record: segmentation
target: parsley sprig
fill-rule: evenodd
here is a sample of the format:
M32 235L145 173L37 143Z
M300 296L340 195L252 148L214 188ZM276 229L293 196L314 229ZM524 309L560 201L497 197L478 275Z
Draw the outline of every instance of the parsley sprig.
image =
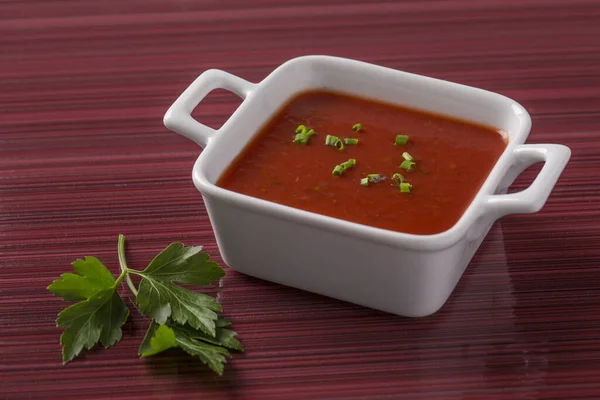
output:
M207 253L202 252L202 246L186 247L180 242L172 243L155 257L143 271L128 268L125 257L125 237L119 234L118 245L118 254L121 272L116 280L112 274L96 257L75 260L72 264L75 273L64 273L48 287L49 291L67 301L78 301L59 313L56 322L58 326L65 329L60 339L63 349L63 364L72 361L85 348L89 350L99 342L107 349L122 338L121 328L129 316L129 310L116 290L123 278L135 297L137 307L141 314L150 317L152 320L138 352L141 357L148 357L174 347L180 348L191 355L198 357L213 370L221 376L227 359L231 357L229 350L244 351L235 332L227 328L231 324L218 314L222 307L213 297L187 289L174 283L208 286L225 275L224 270L211 260ZM131 278L133 274L142 279L137 289Z

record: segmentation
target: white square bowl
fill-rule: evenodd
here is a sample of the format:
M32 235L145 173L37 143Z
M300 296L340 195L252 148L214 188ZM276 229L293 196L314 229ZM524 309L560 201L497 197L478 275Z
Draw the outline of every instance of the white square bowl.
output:
M419 317L434 313L445 303L493 223L505 214L535 213L542 208L570 157L570 150L565 146L554 144L524 145L532 125L529 115L517 102L498 94L458 84L399 71L358 61L326 56L305 56L285 62L260 83L254 84L220 70L209 70L200 75L183 93L165 114L164 123L170 129L195 141L204 149L193 167L193 181L203 197L223 259L233 270L270 281L404 316ZM508 136L508 145L469 206L456 224L448 230L435 235L415 235L381 229L317 214L229 191L215 185L221 175L248 143L286 102L297 93L313 89L327 89L458 118L495 127ZM214 130L193 119L190 113L208 93L218 87L228 90L245 99L220 130ZM505 194L508 187L525 168L537 162L545 164L532 184L520 193Z

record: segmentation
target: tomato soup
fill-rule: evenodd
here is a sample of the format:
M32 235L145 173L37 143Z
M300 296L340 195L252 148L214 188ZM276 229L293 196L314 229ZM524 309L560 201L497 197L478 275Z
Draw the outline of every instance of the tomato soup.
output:
M217 185L228 190L319 214L380 228L412 234L435 234L449 229L458 221L478 191L506 146L504 137L493 129L467 122L396 106L327 91L312 91L300 94L284 105L245 148L220 178ZM294 141L298 132L304 132L313 129L306 140ZM398 135L408 135L407 143L395 143ZM326 135L338 137L342 144L330 139L331 145L326 145ZM357 144L346 144L342 150L343 139L359 139ZM380 179L366 179L369 174L379 174ZM338 164L347 168L337 168L339 175L332 173ZM356 164L342 164L353 158ZM409 161L400 167L408 157Z

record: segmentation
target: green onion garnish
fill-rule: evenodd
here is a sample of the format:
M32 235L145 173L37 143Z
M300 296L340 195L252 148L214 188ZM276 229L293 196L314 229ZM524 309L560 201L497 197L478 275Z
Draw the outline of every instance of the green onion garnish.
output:
M353 167L356 165L356 160L353 158L349 159L349 160L335 166L332 173L337 176L339 176L344 173L344 171Z
M411 191L412 185L409 183L404 182L400 184L400 191L403 193L410 193Z
M406 145L406 144L408 141L408 135L397 135L395 139L395 145Z
M293 140L294 143L303 144L307 144L308 142L309 137L305 134L303 133L300 133L296 134Z
M335 136L329 135L327 135L325 139L325 144L329 146L333 146L335 147L337 142L339 141L339 138Z
M404 160L399 167L408 171L411 171L413 168L414 170L415 163L414 161L406 160Z
M378 183L385 180L386 178L381 176L380 174L368 174L366 178L362 178L361 181L361 185L364 186L368 186L369 183Z
M342 173L346 170L340 165L336 165L332 172L332 173L334 176L338 176L342 175Z
M356 163L356 160L354 159L350 159L340 164L344 169L345 170L346 170L353 167Z
M337 137L332 135L327 135L325 139L325 144L329 146L335 147L340 151L344 149L344 142Z
M311 130L301 132L296 134L293 141L294 143L303 144L307 144L310 137L314 135L315 131L313 129L309 129ZM297 128L297 130L301 128L301 127L306 128L302 125Z
M399 185L405 181L405 180L404 176L399 173L394 173L391 179L395 181L397 185Z
M344 138L343 140L346 145L354 145L358 144L359 140L360 139L352 138Z
M305 133L309 130L308 129L307 127L303 125L299 125L296 129L296 133Z
M367 176L370 182L377 183L381 182L381 181L385 180L385 177L383 177L379 174L368 174Z
M407 152L403 152L402 156L403 156L404 159L410 161L414 161L414 158Z
M410 193L410 188L411 190L412 186L410 183L406 182L402 182L400 185L400 192L403 193Z
M354 159L350 159L340 164L335 166L334 170L332 172L333 175L338 176L342 175L345 171L351 168L356 164L356 160Z
M353 125L352 128L353 131L358 132L362 129L362 124L358 123L357 123Z

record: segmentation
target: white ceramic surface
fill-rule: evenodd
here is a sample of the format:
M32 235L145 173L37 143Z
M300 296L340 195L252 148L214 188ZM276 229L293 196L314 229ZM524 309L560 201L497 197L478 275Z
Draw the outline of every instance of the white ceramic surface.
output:
M204 148L193 169L193 182L202 194L224 262L236 271L271 281L396 314L417 317L434 313L445 303L494 221L507 214L532 213L541 210L570 156L570 150L565 146L553 144L524 144L530 130L531 122L529 115L518 103L501 95L479 89L351 60L325 56L307 56L290 60L279 67L260 83L255 84L219 70L209 70L200 75L167 111L163 122L168 128L193 140ZM215 182L248 142L286 101L296 93L317 88L328 89L451 116L496 127L508 135L508 145L478 193L459 221L450 230L434 235L418 235L393 232L320 215L236 193L217 187ZM190 113L208 93L217 88L227 89L243 98L242 104L219 130L214 130L193 119ZM523 170L536 162L543 162L544 166L532 184L520 193L505 194L508 187Z

